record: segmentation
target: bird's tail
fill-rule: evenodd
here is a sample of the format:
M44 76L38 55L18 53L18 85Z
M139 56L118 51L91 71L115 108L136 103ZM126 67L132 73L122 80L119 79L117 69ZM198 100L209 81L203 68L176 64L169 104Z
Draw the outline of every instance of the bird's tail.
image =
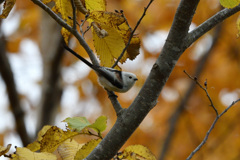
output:
M71 49L66 45L64 43L64 48L75 56L82 61L91 68L95 70L93 67L93 64L92 64L84 58Z

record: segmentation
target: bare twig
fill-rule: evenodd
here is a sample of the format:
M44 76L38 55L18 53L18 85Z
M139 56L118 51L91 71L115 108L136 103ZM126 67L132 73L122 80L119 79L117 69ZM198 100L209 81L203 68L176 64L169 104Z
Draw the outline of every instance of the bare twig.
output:
M83 32L83 35L84 37L85 33L89 31L91 27L91 25L86 27L88 28Z
M122 16L125 20L125 21L128 26L131 33L132 33L132 29L128 22L128 21L124 14L123 10L120 10L120 12Z
M166 155L170 144L172 140L173 135L176 127L175 127L182 112L183 112L184 108L196 86L194 82L191 82L191 83L185 94L180 102L176 108L175 112L172 114L169 120L169 129L163 145L162 146L160 153L160 155L159 160L164 160L164 159ZM215 30L213 36L213 41L210 48L204 53L203 52L203 57L200 59L194 74L196 78L200 76L202 71L204 68L208 58L211 54L214 47L215 46L220 35L221 29L221 25L219 25Z
M72 20L74 19L70 16L67 17ZM76 24L80 27L80 25L76 20Z
M211 126L207 132L203 140L191 153L186 160L190 160L196 152L198 152L205 143L206 143L211 132L215 126L217 122L221 117L225 113L236 103L240 101L240 99L237 100L232 102L232 104L227 107L221 114L218 114L218 112L214 105L213 104L213 103L210 96L209 95L207 90L205 86L204 88L198 81L197 78L194 77L194 78L189 75L186 71L184 71L190 79L194 80L199 87L204 90L207 95L208 98L211 104L211 106L214 110L216 114L216 117Z
M134 35L134 31L135 32L137 28L140 24L142 20L146 14L146 12L151 4L154 0L150 0L147 6L147 7L144 8L144 11L142 15L138 21L136 25L132 31L129 38L128 42L120 55L112 67L113 69L116 65L117 67L118 62L120 61L124 54L130 44L131 40Z
M85 19L81 21L83 22L80 24L80 32L82 35L83 38L84 36L84 35L90 28L91 27L87 28L86 32L85 30L84 32L82 28L84 24L85 23L89 16L87 13L85 16Z
M232 104L227 107L222 113L217 116L216 117L210 128L206 134L203 140L191 153L187 159L188 160L190 160L196 152L200 150L201 148L206 142L209 136L209 135L215 126L215 125L221 116L223 116L223 114L227 112L234 104L240 101L240 99L237 100L232 102Z
M91 60L94 65L99 65L99 63L97 59L92 50L83 38L76 29L74 29L70 26L62 19L56 14L46 5L39 0L30 0L34 3L40 7L45 11L59 24L63 27L67 29L70 32L76 37L83 48L85 49L89 56Z
M197 77L193 77L195 78L191 77L184 69L184 73L191 79L194 80L197 85L202 89L204 90L210 102L210 105L214 110L217 116L219 115L217 110L214 105L212 100L207 90L207 85L204 86L206 87L204 87L198 82ZM206 84L206 80L205 83Z

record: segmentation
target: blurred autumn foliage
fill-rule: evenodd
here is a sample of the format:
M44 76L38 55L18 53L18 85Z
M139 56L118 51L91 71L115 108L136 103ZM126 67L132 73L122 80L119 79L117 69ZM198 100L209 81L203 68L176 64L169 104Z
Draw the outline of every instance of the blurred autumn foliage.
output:
M197 75L198 79L201 84L207 81L208 91L216 108L221 112L235 100L240 97L240 39L237 39L237 32L236 22L239 14L235 14L206 34L189 47L181 57L161 93L157 105L149 114L123 147L124 148L132 144L140 144L147 147L158 157L167 160L185 159L202 140L216 116L205 93L198 87L192 88L190 94L186 94L193 82L183 73L184 69L191 75ZM35 74L31 72L16 73L16 67L12 67L17 88L28 88L28 91L18 90L21 105L25 115L26 127L31 140L35 137L36 130L49 123L64 127L61 121L68 117L79 116L87 117L88 121L93 121L100 115L108 116L107 130L110 130L116 120L116 116L105 90L98 83L96 74L86 67L74 57L61 48L61 43L56 42L55 37L60 41L60 27L50 20L51 18L47 15L36 5L29 0L16 1L15 7L8 19L0 21L1 27L0 34L4 34L6 42L6 50L9 58L18 57L20 61L25 61L23 51L29 50L30 61L35 58L42 64L40 70L40 78L32 79L27 74ZM128 107L141 88L151 68L160 52L172 23L178 5L180 0L155 0L151 6L136 32L141 40L140 55L133 61L128 61L121 66L123 70L134 72L140 80L135 85L128 93L118 94L118 100L123 107ZM235 104L219 121L211 133L206 144L196 155L193 159L215 160L240 159L240 128L239 124L240 118L240 104ZM108 0L107 5L107 11L113 11L122 9L129 22L130 26L134 26L143 12L143 8L147 5L148 1L138 0L133 1L125 0ZM202 0L199 4L191 25L192 29L202 23L221 9L218 0ZM3 140L10 133L16 131L12 121L9 128L1 128L0 135L0 145L5 146L9 143ZM45 91L43 85L47 85L48 89L57 91L57 96L54 100L48 101L43 99ZM36 85L37 91L29 89L27 83L17 83L19 76L25 76L31 79L27 80ZM3 26L9 24L13 20L17 25L14 31L9 34L4 33ZM87 57L86 53L73 37L70 42L75 45L75 50L83 56ZM41 51L39 55L25 46L25 41L31 41ZM84 36L88 44L93 48L92 34L88 31ZM51 74L58 71L55 88L51 88ZM55 57L60 59L56 66L50 52L58 52ZM43 119L47 114L51 114L51 120L43 123ZM11 111L8 101L1 109ZM49 108L39 111L43 104L53 105ZM2 87L0 91L7 95L6 87ZM186 103L179 110L180 104L184 99ZM37 96L31 97L32 92L38 92ZM6 119L0 118L5 123L9 123ZM14 66L13 59L10 64ZM102 137L108 132L106 130Z

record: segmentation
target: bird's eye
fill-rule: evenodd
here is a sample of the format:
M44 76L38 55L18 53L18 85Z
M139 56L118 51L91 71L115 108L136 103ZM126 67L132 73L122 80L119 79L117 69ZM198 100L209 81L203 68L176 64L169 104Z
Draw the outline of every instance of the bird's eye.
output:
M129 76L129 79L132 79L132 76Z

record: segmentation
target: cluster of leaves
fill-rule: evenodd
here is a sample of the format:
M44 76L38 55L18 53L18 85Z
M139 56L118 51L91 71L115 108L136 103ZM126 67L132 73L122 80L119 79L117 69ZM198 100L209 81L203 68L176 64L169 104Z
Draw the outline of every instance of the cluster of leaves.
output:
M92 124L84 117L67 118L62 122L67 122L67 127L65 131L55 126L44 126L38 134L37 140L30 144L26 147L17 147L15 153L10 155L6 155L10 148L11 144L7 145L7 147L0 146L0 156L4 155L14 160L30 160L34 159L36 160L41 159L50 160L57 159L57 156L64 160L80 160L85 158L101 141L102 137L102 133L106 128L107 119L106 116L101 116ZM143 146L139 145L130 145L115 157L121 159L125 159L134 160L141 156L141 159L154 160L156 159L149 149ZM78 135L85 135L97 137L97 138L91 140L86 143L80 144L73 138Z
M84 14L89 23L92 28L93 39L96 52L103 66L110 67L114 64L116 59L120 56L123 50L128 42L129 38L132 33L127 21L122 12L110 12L106 11L106 4L105 0L94 0L96 1L84 0L86 1L75 0L74 2L77 9L76 12L80 12ZM66 22L72 27L74 19L70 17L74 17L73 12L71 1L67 0L45 0L42 2L46 4L52 1L55 1L55 5L52 9L55 13L59 13ZM130 42L130 44L127 49L120 61L123 64L127 59L134 60L139 53L140 41L139 37L134 36ZM63 27L61 32L67 44L69 40L70 32ZM82 31L81 28L85 21L86 20L82 20L82 25L78 25L83 36L85 32Z
M77 8L77 12L81 11L81 13L85 14L92 28L93 39L96 52L103 66L110 67L114 64L116 59L120 56L123 50L128 42L129 38L132 33L132 31L122 12L106 12L106 0L97 0L93 1L87 0L83 1L77 0L73 0ZM51 9L56 13L60 14L62 18L66 21L68 25L73 26L73 10L72 5L70 0L43 0L43 3L47 4L53 1L55 2L55 6ZM130 44L127 49L123 56L119 62L124 63L127 59L134 60L139 53L140 41L139 37L134 36L130 42ZM0 18L6 18L15 4L15 0L6 0L4 6L3 12L0 16ZM71 34L67 29L63 28L61 32L64 39L67 44Z

